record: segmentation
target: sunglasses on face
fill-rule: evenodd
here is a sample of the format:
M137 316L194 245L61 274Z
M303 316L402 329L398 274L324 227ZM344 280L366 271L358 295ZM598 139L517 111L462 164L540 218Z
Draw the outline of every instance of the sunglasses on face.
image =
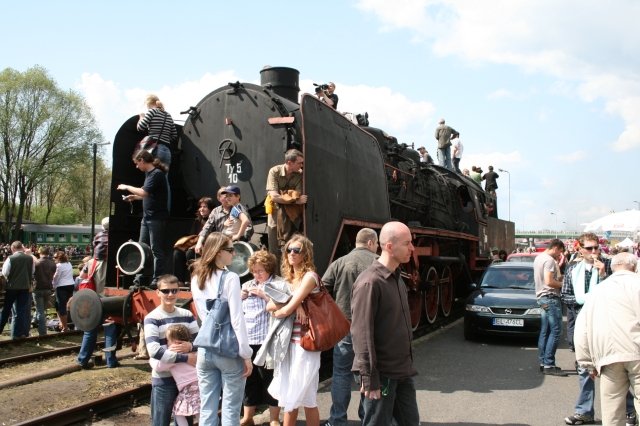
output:
M166 295L171 294L178 294L176 293L180 290L176 288L174 289L157 289L161 292Z
M288 247L286 250L287 253L291 253L300 254L302 249L301 247Z
M599 246L589 246L587 247L581 247L585 250L590 251L598 250L599 248Z
M229 253L231 253L235 252L235 248L233 247L223 247L225 248L220 249Z

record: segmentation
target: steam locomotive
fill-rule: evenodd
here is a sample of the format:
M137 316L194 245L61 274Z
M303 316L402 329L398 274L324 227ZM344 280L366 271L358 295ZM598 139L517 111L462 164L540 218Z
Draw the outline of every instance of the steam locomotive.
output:
M183 126L178 126L179 138L172 147L173 159L169 176L172 193L171 217L167 230L167 248L180 237L188 234L199 197L214 196L219 187L232 184L240 187L244 204L254 223L253 246L267 246L265 203L267 173L271 166L284 163L284 152L291 148L300 149L305 156L303 193L309 196L304 210L302 230L314 244L315 263L321 274L334 259L347 253L354 247L355 235L363 226L379 230L389 220L401 220L411 229L416 249L410 262L402 267L409 297L413 327L450 315L455 300L466 295L469 287L490 261L490 246L509 247L513 242L514 224L490 216L487 207L490 201L477 182L438 166L419 162L418 152L362 120L357 124L310 94L299 95L299 71L284 67L271 67L261 70L261 85L237 82L216 89L186 111L187 118ZM116 273L116 252L130 239L137 240L141 211L141 205L123 202L116 188L121 182L141 187L144 178L131 161L132 150L143 136L136 131L138 116L133 116L123 124L114 139L109 251L109 285L116 283L121 290L131 286L130 277ZM153 307L153 296L142 294L143 302L128 301L135 321L143 316L144 306Z

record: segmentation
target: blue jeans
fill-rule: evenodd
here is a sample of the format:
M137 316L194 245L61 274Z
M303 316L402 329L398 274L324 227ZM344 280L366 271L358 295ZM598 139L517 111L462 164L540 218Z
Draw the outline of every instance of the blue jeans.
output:
M165 144L158 143L156 148L152 154L159 159L162 163L166 165L167 169L169 169L171 164L172 158L170 147ZM167 185L167 196L168 210L171 211L171 188L169 183L168 174L168 170L165 174L165 177Z
M437 151L437 156L440 167L441 166L453 171L453 167L451 157L451 150L450 145L449 147L443 148L438 148Z
M240 358L230 358L221 356L203 348L199 348L197 358L197 371L201 405L199 424L203 426L218 426L218 409L221 391L223 395L221 415L221 425L238 425L240 421L240 415L246 379L242 376L244 369L244 361Z
M166 253L165 252L165 240L166 220L150 219L145 219L144 216L141 222L139 242L144 243L150 246L154 259L154 263L153 282L155 282L158 276L163 275L165 272Z
M161 383L153 383L150 402L151 408L152 426L169 426L171 422L173 408L174 402L178 394L178 390L174 380L171 378L167 378Z
M332 426L342 426L348 424L347 413L351 397L352 384L355 380L351 370L354 358L353 348L351 334L347 334L341 341L336 344L333 350L333 372L331 392L332 402L330 413L329 421Z
M15 290L7 289L5 294L3 307L0 316L0 334L3 330L13 309L14 314L11 326L11 339L28 336L29 335L30 319L30 311L31 307L30 302L29 290Z
M50 290L34 290L32 294L33 300L35 307L35 319L37 323L38 327L38 332L41 336L47 334L46 321L46 308L49 303L50 298L52 291Z
M96 345L98 332L98 328L92 329L94 330L84 332L81 347L76 361L81 365L85 366L89 363ZM103 326L105 337L105 348L107 349L117 346L118 327L114 324ZM117 366L118 362L115 353L115 349L104 352L106 366L111 368Z
M543 296L537 300L538 305L542 308L541 321L541 329L538 342L538 352L540 365L549 366L555 366L555 356L562 330L562 305L559 297Z
M575 406L575 413L580 414L585 414L594 417L595 413L594 407L595 393L595 381L588 375L588 369L578 368L579 384L579 394ZM626 397L626 414L633 413L635 409L634 404L634 399L633 394L629 391Z
M574 341L574 335L575 323L577 316L581 309L583 305L579 305L567 305L567 341L570 349L573 351L575 350Z
M362 421L362 426L373 425L380 425L417 426L420 424L418 407L417 405L415 384L413 378L397 379L390 379L380 375L382 391L386 389L386 395L376 400L363 398L364 417Z

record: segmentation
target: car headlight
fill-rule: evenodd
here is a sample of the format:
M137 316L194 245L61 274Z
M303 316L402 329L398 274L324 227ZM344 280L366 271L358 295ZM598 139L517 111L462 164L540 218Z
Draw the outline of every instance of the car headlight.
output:
M478 312L489 313L491 312L490 308L484 306L468 304L466 306L466 311L474 312Z
M525 315L542 315L543 310L539 307L535 308L528 309L525 313Z

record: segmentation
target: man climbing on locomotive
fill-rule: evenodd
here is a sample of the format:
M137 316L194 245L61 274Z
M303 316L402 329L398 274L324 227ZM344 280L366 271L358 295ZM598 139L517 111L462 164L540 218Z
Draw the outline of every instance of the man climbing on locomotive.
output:
M273 211L268 217L269 245L269 251L279 257L281 248L292 235L301 229L303 206L307 201L307 195L302 195L302 168L305 160L301 151L295 149L291 149L285 152L285 163L271 168L268 173L266 188L268 196L273 204Z

